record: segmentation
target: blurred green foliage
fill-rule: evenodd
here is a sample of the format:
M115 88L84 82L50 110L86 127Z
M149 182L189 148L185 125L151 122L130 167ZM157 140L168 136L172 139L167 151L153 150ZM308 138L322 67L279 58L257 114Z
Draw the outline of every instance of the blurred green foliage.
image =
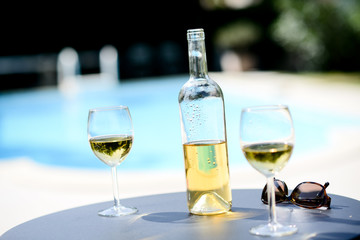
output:
M356 0L274 0L274 7L279 13L278 17L272 25L271 29L272 37L277 43L283 47L288 55L287 60L287 69L293 70L320 71L334 70L349 71L359 71L360 69L360 1Z

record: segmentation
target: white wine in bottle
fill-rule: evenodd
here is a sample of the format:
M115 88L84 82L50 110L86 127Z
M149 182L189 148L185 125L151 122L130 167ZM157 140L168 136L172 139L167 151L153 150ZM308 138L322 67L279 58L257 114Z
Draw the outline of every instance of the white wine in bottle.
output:
M210 215L224 213L231 210L232 200L230 184L227 147L225 117L223 94L220 87L208 76L205 46L205 37L203 29L192 29L187 32L189 59L190 78L184 85L180 91L179 98L181 125L186 177L187 183L187 194L188 206L190 213L200 215Z

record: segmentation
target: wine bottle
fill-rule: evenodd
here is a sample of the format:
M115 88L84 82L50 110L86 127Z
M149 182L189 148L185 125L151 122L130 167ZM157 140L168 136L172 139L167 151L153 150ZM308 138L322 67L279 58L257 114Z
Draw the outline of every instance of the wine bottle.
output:
M181 88L178 99L180 110L182 140L184 155L188 206L190 213L200 215L210 215L224 213L230 211L232 203L232 199L230 183L227 146L225 116L223 94L221 89L218 84L209 77L207 67L205 44L205 35L203 29L191 29L187 31L190 79Z

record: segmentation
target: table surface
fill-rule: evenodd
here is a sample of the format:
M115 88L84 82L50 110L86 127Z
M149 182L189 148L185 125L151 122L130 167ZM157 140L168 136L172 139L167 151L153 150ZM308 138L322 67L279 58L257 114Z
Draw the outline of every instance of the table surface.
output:
M262 237L254 236L249 233L249 228L266 222L268 218L267 206L262 203L260 199L261 189L242 189L233 191L233 207L231 213L212 216L198 216L189 214L186 202L186 196L184 192L164 194L132 198L122 200L122 204L128 206L136 206L139 210L138 214L115 218L98 217L97 211L111 206L113 202L106 202L84 206L62 211L34 219L12 228L1 236L0 240L23 239L51 240L70 239L85 240L99 239L108 240L117 239L207 239L263 239ZM295 235L283 237L280 239L351 239L360 235L360 201L342 196L331 194L332 202L331 209L324 210L316 209L305 209L286 203L277 205L278 220L280 223L295 224L299 230Z

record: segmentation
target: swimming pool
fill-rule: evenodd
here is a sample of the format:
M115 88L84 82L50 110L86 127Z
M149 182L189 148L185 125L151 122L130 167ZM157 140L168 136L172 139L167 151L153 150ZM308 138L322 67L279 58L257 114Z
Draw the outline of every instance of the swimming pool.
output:
M39 163L50 165L77 168L109 168L93 155L87 140L87 117L89 108L118 105L125 105L129 106L133 121L135 136L133 148L121 167L122 170L170 169L184 168L181 138L179 112L177 97L181 87L187 80L189 76L173 76L171 77L155 78L123 83L117 87L106 89L88 89L71 96L67 96L55 89L43 89L2 93L0 97L0 160L21 157L28 157ZM308 153L319 148L325 148L329 145L328 134L334 126L341 124L346 125L360 125L359 119L329 113L290 104L290 109L294 119L296 138L294 154L299 155ZM240 150L238 136L238 128L241 108L250 105L264 104L264 101L255 97L245 97L224 91L226 112L229 155L229 162L231 167L247 164ZM272 103L285 103L272 99Z

